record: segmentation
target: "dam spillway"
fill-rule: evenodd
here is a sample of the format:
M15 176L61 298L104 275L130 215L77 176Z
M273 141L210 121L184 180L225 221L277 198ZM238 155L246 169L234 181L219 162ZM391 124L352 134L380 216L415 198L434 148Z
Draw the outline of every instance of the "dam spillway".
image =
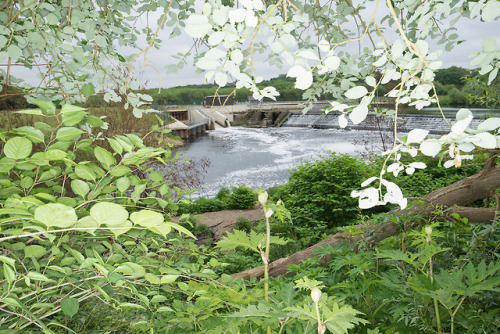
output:
M428 130L432 134L441 135L449 132L451 126L455 120L455 116L446 116L446 120L440 115L403 115L398 121L398 131L403 132L407 132L416 128ZM282 125L282 127L301 127L321 129L339 129L339 114L291 114L288 118ZM380 116L368 115L364 122L354 126L350 121L346 128L348 130L392 131L394 126L393 119ZM470 128L476 129L478 124L484 121L478 117L471 121Z

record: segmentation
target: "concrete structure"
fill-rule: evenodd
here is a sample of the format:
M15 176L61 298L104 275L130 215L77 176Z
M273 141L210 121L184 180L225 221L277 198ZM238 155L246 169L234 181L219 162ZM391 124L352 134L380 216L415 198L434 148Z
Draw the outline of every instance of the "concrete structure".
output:
M215 110L198 108L200 109L180 109L170 110L166 112L174 121L166 125L165 128L170 129L177 135L183 139L188 139L205 134L206 130L210 130L215 128L217 124L224 127L231 126L227 116L222 114Z

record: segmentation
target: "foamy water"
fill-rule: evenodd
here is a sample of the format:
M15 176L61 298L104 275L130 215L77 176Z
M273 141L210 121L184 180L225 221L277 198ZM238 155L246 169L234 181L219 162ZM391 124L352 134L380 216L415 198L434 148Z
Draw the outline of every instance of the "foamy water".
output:
M353 155L358 155L362 152L366 153L367 148L361 144L361 139L379 142L379 135L368 131L349 131L330 129L293 128L271 128L257 129L238 127L231 127L210 131L207 136L201 137L196 139L180 151L182 158L196 159L207 158L212 162L205 176L205 184L194 197L200 196L211 197L217 193L220 188L242 185L255 189L262 188L266 189L286 182L289 176L289 171L305 161L317 158L322 155L327 155L331 152L343 153ZM373 153L381 153L379 149Z

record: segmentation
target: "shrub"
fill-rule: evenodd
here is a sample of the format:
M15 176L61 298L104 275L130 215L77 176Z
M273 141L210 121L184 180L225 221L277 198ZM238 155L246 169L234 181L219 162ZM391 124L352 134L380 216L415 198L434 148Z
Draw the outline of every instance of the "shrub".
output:
M233 229L237 230L241 230L246 232L249 233L253 226L252 221L251 221L247 218L241 217L237 219L233 227Z
M350 195L351 191L359 188L360 183L364 180L369 168L361 159L345 155L339 155L334 153L329 156L307 162L297 168L291 175L287 184L280 188L274 196L273 200L281 199L292 214L295 230L299 235L304 233L317 235L323 233L329 228L344 225L358 215L357 200Z
M254 207L256 203L257 199L257 194L251 189L245 186L241 186L237 187L232 187L231 194L228 200L228 205L230 209L249 209Z
M214 212L223 210L228 209L227 204L217 199L209 199L201 197L190 203L188 202L179 202L179 208L176 214L201 214L207 212Z
M218 192L215 198L219 200L224 202L228 202L231 195L231 191L229 188L223 187Z

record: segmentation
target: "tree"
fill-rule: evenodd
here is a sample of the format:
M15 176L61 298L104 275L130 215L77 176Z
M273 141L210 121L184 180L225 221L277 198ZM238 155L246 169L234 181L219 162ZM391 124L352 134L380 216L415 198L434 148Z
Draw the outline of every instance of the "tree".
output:
M463 68L455 66L450 67L445 69L441 69L436 72L435 81L441 83L442 85L446 85L453 84L458 88L462 88L465 83L465 77L470 74L470 70Z

